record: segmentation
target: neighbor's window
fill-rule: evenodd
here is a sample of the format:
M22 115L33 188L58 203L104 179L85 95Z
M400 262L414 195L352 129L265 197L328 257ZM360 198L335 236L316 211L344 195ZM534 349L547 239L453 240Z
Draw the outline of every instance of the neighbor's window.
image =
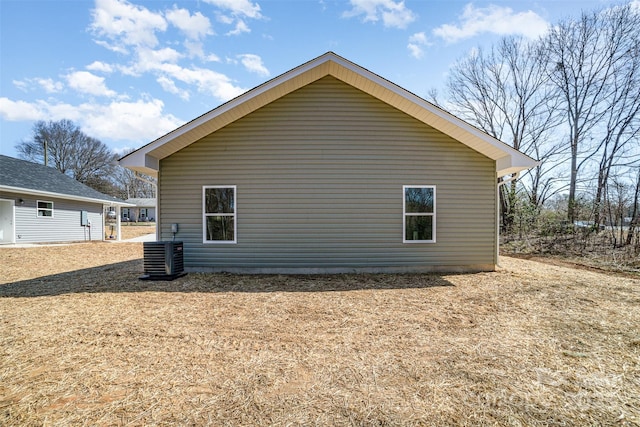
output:
M37 203L37 216L40 217L53 217L53 206L54 206L53 202L47 201L42 201L38 200Z
M434 243L436 239L435 226L435 186L403 186L404 200L404 225L403 223L404 236L403 243L409 243L419 242L426 243Z
M203 216L204 228L203 239L205 243L236 243L236 186L205 186L203 189Z

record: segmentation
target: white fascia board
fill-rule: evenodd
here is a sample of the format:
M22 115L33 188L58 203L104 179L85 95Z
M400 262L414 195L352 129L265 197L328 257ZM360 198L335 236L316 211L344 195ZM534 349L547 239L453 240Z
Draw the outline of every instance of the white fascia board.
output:
M515 154L508 155L501 158L496 161L496 171L497 177L500 177L512 174L533 168L539 165L541 163L515 150Z
M118 163L122 166L129 169L157 178L157 173L159 169L159 160L154 158L146 153L145 147L144 147L118 160Z
M214 119L232 111L253 100L264 95L246 114L261 106L298 88L326 75L330 75L367 93L448 135L487 157L500 162L496 172L500 174L506 171L527 169L537 165L536 161L453 115L378 75L331 52L329 52L258 86L178 128L119 160L120 165L156 177L160 159L194 142L201 137L199 128ZM184 141L164 154L160 154L164 145L184 136ZM295 80L294 84L270 97L269 92L284 84ZM519 158L515 165L501 166L506 157ZM299 77L306 77L304 73L309 73L308 77L295 81ZM506 163L515 163L512 158ZM323 71L320 66L328 66ZM211 128L208 132L218 130ZM312 73L315 68L318 72Z
M335 57L335 55L325 54L325 55L293 69L259 86L248 91L170 132L122 158L118 161L121 165L130 169L137 170L157 171L159 166L159 159L150 154L155 150L167 143L180 137L196 130L201 126L213 119L226 113L253 99L270 91L281 84L294 78L302 74ZM144 172L155 177L156 173ZM155 159L155 165L152 164Z
M455 137L462 143L494 160L498 160L502 156L487 152L477 145L478 143L487 145L493 148L492 152L498 151L502 154L523 156L524 154L513 148L501 141L492 137L474 126L431 103L390 81L370 71L338 57L334 60L353 72L362 76L370 80L383 87L390 92L399 96L416 105L433 116L445 122L454 126L465 133L466 138L461 138ZM408 114L450 136L449 131L439 124L440 120L430 120L429 115L422 115L408 111L408 108L396 107ZM382 101L393 105L392 100L382 97ZM363 86L361 90L368 92ZM533 162L536 160L529 159Z
M68 195L59 193L35 190L9 186L0 186L0 190L18 194L22 194L34 196L78 201L87 202L111 206L133 207L136 205L124 202L112 201L104 199L98 199L86 197Z

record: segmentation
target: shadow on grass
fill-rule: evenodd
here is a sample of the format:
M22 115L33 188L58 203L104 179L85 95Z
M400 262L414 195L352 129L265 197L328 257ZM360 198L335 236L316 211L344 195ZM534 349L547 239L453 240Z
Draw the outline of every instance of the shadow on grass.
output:
M328 292L337 291L410 289L455 286L439 274L340 274L318 275L259 275L216 273L192 273L172 281L138 280L143 273L143 263L141 259L51 275L0 285L0 297L12 297L23 298L82 293L173 292L185 293L194 292L244 292L251 293L274 292Z

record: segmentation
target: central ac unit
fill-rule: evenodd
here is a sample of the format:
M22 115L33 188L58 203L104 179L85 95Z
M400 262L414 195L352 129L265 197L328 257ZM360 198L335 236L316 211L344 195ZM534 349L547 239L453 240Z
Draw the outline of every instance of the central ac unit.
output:
M183 242L179 241L158 241L156 242L143 242L144 260L144 275L139 278L143 280L172 280L178 277L185 275L184 269L183 246Z

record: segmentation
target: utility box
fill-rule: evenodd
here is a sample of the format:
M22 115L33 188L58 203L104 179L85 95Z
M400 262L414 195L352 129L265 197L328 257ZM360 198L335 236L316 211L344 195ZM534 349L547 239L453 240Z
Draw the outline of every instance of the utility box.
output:
M185 275L184 269L183 242L179 241L158 241L156 242L143 242L144 266L144 275L139 278L142 280L172 280Z
M81 226L88 226L89 224L88 216L88 212L84 210L82 210L81 213Z

